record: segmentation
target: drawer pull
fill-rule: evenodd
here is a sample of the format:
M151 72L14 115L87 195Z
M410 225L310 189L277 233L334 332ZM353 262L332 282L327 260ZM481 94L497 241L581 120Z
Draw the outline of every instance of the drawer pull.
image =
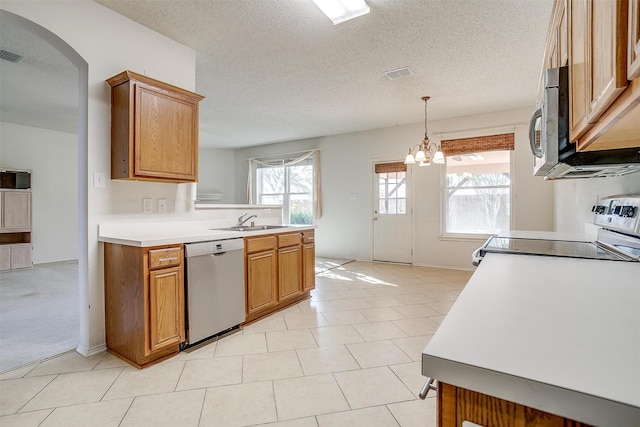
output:
M165 258L160 258L159 257L158 262L163 263L161 262L166 262L178 260L178 257L167 257Z
M435 380L436 379L429 377L427 377L426 381L419 393L419 398L423 400L425 399L430 389L431 390L437 390L437 386L433 384Z

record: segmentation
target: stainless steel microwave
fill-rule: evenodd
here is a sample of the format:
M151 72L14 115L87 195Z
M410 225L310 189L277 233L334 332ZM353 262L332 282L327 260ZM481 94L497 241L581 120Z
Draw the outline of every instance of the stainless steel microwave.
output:
M12 170L0 169L0 189L4 189L23 190L31 189L31 170Z
M588 151L580 152L576 151L576 144L570 141L569 134L569 71L567 66L546 70L544 95L541 107L534 112L530 122L529 131L530 146L534 157L533 168L534 175L542 176L546 179L581 178L619 176L640 171L640 148L630 148L599 151Z

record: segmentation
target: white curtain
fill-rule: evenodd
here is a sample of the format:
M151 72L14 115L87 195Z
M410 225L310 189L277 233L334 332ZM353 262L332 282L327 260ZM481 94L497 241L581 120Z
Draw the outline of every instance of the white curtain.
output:
M313 170L313 212L314 218L319 219L322 215L321 193L320 154L320 150L316 149L311 151L305 152L297 158L291 158L292 155L283 155L276 158L263 159L257 158L248 158L248 165L247 192L247 200L249 204L256 204L255 184L256 170L259 166L264 167L289 166L302 162L312 157L314 163Z

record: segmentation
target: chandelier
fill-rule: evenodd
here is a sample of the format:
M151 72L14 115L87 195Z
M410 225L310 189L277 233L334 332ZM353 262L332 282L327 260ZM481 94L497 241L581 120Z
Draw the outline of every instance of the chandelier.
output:
M428 95L421 98L425 104L425 131L424 138L421 143L417 144L412 148L410 148L404 162L406 164L413 164L417 163L421 166L428 166L432 163L437 164L445 164L445 157L437 144L429 141L427 130L427 102L430 98Z

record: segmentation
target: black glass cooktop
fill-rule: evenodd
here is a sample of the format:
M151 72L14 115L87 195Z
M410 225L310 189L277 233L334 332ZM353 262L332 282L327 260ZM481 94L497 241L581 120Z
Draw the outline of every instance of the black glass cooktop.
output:
M528 239L518 238L492 237L486 243L481 252L481 256L487 253L507 253L512 254L535 255L552 256L593 259L608 260L624 260L626 259L612 252L606 250L591 242Z

